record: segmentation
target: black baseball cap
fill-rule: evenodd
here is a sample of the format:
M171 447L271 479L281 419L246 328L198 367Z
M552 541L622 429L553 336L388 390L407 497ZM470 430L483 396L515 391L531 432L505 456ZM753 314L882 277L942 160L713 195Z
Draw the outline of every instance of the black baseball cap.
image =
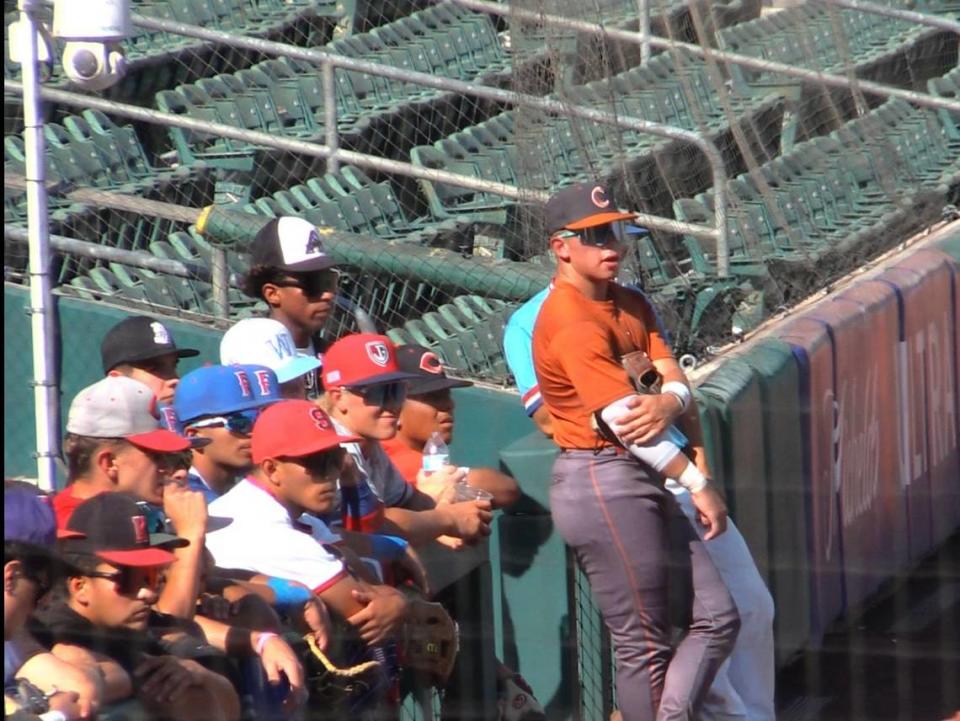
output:
M439 356L430 349L419 345L408 344L397 347L397 363L402 371L412 374L412 378L408 379L408 395L420 395L446 389L460 388L472 386L472 382L458 379L448 378L445 373Z
M68 538L61 538L61 550L65 553L94 556L117 566L147 567L170 564L175 558L169 549L189 546L189 540L165 533L150 533L147 515L132 494L117 492L103 492L84 501L72 512L65 529L73 535Z
M104 373L108 373L118 365L125 363L136 363L174 353L180 358L199 356L199 351L195 349L177 347L169 330L164 324L148 316L133 316L125 319L114 326L108 331L101 344L101 355Z
M267 266L294 273L318 271L334 267L336 263L326 250L322 242L320 233L315 225L302 218L291 216L283 216L271 220L258 232L250 247L251 264L255 266Z
M581 183L559 191L549 198L545 207L545 223L547 232L551 235L562 230L580 230L623 220L633 219L636 214L615 208L604 187L597 183Z

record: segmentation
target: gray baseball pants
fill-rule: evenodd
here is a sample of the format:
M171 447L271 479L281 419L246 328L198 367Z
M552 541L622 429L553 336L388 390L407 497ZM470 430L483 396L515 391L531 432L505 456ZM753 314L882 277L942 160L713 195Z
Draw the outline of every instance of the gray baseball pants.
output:
M609 449L602 451L563 450L554 464L550 500L553 522L566 543L572 547L588 579L615 646L618 702L624 721L694 720L713 678L734 645L740 623L735 604L697 534L662 483L651 480L642 466L631 457ZM671 645L671 612L668 581L674 562L686 568L694 597L687 634L674 652Z

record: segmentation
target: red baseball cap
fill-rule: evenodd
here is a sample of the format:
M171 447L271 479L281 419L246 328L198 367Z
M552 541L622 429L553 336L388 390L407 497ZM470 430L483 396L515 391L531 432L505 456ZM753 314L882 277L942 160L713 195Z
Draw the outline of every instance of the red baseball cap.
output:
M387 336L365 333L346 335L337 341L323 354L323 379L325 388L364 386L398 381L413 380L417 375L401 370L397 360L396 348L393 343Z
M266 458L303 457L336 447L343 443L358 442L359 436L338 434L329 416L312 402L304 400L286 400L272 405L261 412L254 426L251 441L252 462L259 464Z

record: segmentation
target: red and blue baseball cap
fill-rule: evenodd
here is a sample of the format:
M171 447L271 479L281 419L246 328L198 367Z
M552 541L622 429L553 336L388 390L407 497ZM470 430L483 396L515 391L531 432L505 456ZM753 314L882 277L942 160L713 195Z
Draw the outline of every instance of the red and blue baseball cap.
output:
M417 375L400 369L397 360L396 347L387 336L365 333L344 336L331 345L323 355L323 382L325 388L346 387L357 387L415 379Z
M268 458L299 458L321 452L343 444L360 441L358 436L338 434L329 416L312 402L304 400L286 400L270 406L261 413L254 425L251 442L252 461L257 464Z
M165 565L173 562L175 558L169 549L178 548L189 545L189 540L165 533L150 533L147 515L132 494L120 492L105 492L87 499L76 508L68 520L66 530L73 533L71 537L61 539L61 550L66 553L96 557L117 566L147 567Z
M279 383L276 373L266 366L252 365L212 365L195 369L182 378L175 391L173 409L179 424L183 425L202 417L228 414L262 407L281 400Z

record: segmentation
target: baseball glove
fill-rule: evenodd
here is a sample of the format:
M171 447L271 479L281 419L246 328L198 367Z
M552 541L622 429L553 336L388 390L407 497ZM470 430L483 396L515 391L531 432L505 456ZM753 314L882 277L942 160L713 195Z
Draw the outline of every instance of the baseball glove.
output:
M412 598L404 633L402 647L402 665L413 671L424 675L433 686L444 687L452 671L459 648L459 628L441 604Z
M312 708L329 714L329 718L347 718L363 709L375 706L386 693L389 684L389 680L381 662L373 658L369 652L350 655L351 665L339 666L318 646L312 635L306 635L304 639L310 652L304 660L305 673L310 694L310 704Z

